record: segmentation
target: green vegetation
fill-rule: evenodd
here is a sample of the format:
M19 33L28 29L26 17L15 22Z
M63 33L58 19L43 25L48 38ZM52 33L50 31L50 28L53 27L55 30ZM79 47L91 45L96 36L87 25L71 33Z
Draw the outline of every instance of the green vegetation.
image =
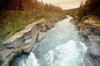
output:
M87 0L85 4L83 5L81 4L79 9L78 18L79 16L79 21L82 22L85 20L87 19L85 18L89 18L95 16L96 16L100 17L100 0Z
M75 18L77 18L77 13L78 15L79 8L75 8L75 9L64 10L65 12L65 14L69 15Z
M65 10L65 13L72 16L73 18L74 16L74 18L78 23L81 22L88 23L94 25L99 25L100 23L100 0L86 0L86 2L83 6L83 1L80 6L80 7L75 9Z
M99 22L100 21L100 17L96 16L92 16L91 19L95 20L93 21Z
M46 3L45 5L43 2L40 2L36 0L32 1L34 0L2 0L2 2L0 2L0 5L2 5L2 7L0 7L0 43L1 43L8 39L13 35L20 30L21 30L27 25L38 20L42 18L45 18L47 20L51 19L55 19L59 18L64 15L63 10L59 7L49 4Z

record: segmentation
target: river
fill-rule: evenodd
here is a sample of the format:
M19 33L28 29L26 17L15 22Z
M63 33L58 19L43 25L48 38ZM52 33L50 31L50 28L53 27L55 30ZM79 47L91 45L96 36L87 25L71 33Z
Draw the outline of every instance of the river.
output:
M69 17L65 19L60 21L57 23L56 23L55 27L47 31L47 34L46 38L41 41L36 43L34 47L32 52L28 55L27 54L23 54L16 58L12 61L10 66L84 66L83 62L83 58L85 54L87 49L83 42L81 42L82 36L77 33L79 32L75 29L74 25L69 21L73 18L69 16L67 16Z

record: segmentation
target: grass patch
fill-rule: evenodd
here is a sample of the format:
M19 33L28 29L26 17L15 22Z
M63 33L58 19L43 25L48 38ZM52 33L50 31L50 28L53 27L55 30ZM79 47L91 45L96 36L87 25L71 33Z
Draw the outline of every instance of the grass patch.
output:
M95 21L100 23L100 17L96 16L92 16L91 19L93 19Z
M98 24L100 25L100 23L95 23Z

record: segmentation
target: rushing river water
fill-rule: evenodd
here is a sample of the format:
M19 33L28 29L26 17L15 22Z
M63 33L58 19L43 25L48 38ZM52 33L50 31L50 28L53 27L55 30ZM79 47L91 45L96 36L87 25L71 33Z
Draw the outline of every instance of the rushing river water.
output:
M48 29L47 36L47 37L41 41L35 44L35 45L32 52L28 55L26 55L24 54L19 57L16 58L11 64L11 66L81 66L85 65L83 63L83 59L84 55L86 52L86 48L84 44L84 43L81 42L80 39L81 36L79 35L77 31L74 27L74 25L69 21L73 18L69 16L68 17L68 18L58 22L59 23L56 23L55 27L49 30Z

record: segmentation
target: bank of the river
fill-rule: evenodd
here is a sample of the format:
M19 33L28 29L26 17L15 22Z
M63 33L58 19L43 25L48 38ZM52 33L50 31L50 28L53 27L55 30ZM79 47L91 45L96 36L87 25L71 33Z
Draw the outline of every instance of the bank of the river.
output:
M70 21L75 25L75 26L78 30L80 34L81 34L87 39L84 40L85 44L86 45L88 49L87 48L87 53L85 57L84 58L84 62L85 66L100 66L100 26L93 25L86 23L78 23L77 21L73 20Z
M26 53L30 53L33 48L35 42L37 42L43 39L44 38L45 38L47 30L55 26L55 23L58 22L58 21L63 19L67 17L64 16L56 19L51 20L53 19L49 20L51 21L46 22L45 19L41 20L37 22L32 23L25 27L25 29L22 29L24 30L18 32L8 40L4 42L4 43L0 45L0 66L9 66L9 64L12 60L12 59L18 55L24 53L22 52Z

